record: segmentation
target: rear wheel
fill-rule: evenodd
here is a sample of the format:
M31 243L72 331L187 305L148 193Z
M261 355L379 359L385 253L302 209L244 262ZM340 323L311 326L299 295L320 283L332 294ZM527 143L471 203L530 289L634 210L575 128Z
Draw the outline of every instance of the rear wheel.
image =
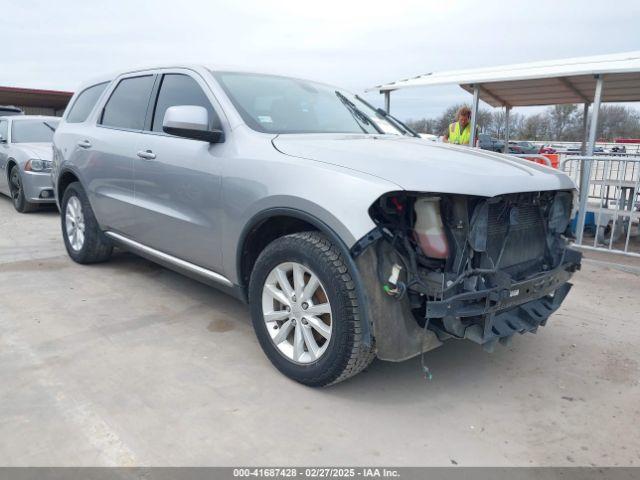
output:
M26 200L24 193L23 185L19 167L15 164L11 169L9 177L10 191L14 207L19 213L28 213L37 210L37 205Z
M251 276L249 291L253 324L260 343L270 361L285 375L301 383L311 386L324 386L340 382L362 371L374 358L374 348L364 346L360 320L360 312L354 282L339 250L323 235L317 232L305 232L285 236L274 241L260 254Z
M73 182L65 190L61 204L61 217L62 231L66 249L70 257L75 261L82 264L96 263L108 260L112 252L112 245L100 229L85 192L79 182Z

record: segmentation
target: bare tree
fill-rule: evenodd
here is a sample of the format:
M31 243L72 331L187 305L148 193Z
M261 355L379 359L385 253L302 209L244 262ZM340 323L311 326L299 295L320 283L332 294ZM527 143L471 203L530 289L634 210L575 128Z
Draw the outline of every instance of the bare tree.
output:
M631 110L626 107L618 105L602 105L600 112L599 119L598 138L605 139L611 141L619 137L630 137L637 138L640 134L640 114L636 111Z
M550 107L542 113L526 116L511 112L510 117L510 138L528 140L581 141L585 133L583 129L583 110L576 105L569 104ZM599 118L598 138L611 141L618 137L640 137L640 112L621 105L602 105ZM461 105L457 104L447 108L439 117L427 119L413 120L408 121L409 125L420 132L441 135L448 129L449 124L455 121L455 114ZM479 108L477 121L479 130L495 137L504 138L505 132L505 112L501 109L492 111Z
M525 118L523 122L521 131L517 133L519 138L530 140L542 140L548 138L549 127L548 120L544 114L535 114Z
M549 132L552 133L554 139L561 140L571 140L571 135L577 122L578 107L574 104L566 104L564 105L556 105L547 109L548 125Z

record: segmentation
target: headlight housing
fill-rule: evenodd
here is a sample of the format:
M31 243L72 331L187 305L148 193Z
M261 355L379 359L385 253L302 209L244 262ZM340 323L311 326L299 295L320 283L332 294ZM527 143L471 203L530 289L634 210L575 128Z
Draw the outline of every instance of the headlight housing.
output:
M51 172L52 163L50 160L34 159L29 159L25 165L25 171L42 172Z

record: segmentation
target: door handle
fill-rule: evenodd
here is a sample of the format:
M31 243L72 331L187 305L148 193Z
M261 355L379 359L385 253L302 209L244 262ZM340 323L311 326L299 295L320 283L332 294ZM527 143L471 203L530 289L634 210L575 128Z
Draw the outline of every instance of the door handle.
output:
M92 146L91 142L87 140L81 140L83 141L78 141L77 145L82 148L88 149L89 148Z
M137 152L137 156L145 160L152 160L156 158L156 156L151 150L147 150L145 151L139 151Z

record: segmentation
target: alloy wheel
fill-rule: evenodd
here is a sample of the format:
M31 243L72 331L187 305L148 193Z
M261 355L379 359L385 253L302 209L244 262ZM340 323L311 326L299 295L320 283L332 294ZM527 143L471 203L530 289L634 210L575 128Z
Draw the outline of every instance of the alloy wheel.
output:
M65 220L66 234L70 245L74 251L80 251L84 245L85 235L85 222L80 201L77 196L71 196L68 201L65 212Z
M281 354L295 363L306 364L317 361L325 352L330 342L333 327L331 306L325 289L317 275L305 266L296 262L286 262L277 266L269 273L263 287L262 300L262 310L265 323L271 339Z

